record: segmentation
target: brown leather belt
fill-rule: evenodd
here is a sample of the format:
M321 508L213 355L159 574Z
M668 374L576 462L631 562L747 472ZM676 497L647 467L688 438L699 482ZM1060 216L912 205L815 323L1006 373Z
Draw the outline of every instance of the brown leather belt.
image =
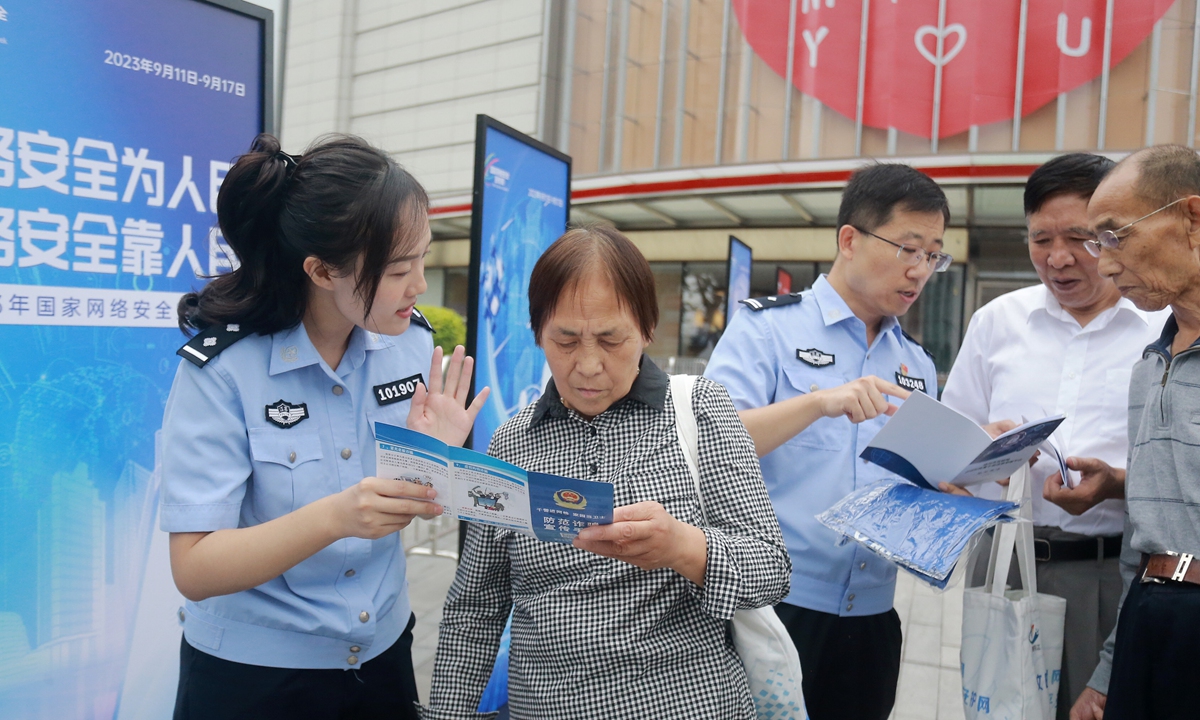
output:
M1159 583L1170 581L1200 585L1200 560L1195 560L1192 554L1184 553L1167 552L1149 555L1143 554L1143 563L1144 567L1141 582L1146 583L1150 582Z

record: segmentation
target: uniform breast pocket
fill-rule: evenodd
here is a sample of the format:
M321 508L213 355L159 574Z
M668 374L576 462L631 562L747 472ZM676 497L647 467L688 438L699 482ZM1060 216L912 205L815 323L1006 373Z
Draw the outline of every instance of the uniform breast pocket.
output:
M785 445L832 451L843 449L850 441L847 434L848 422L843 418L820 418L806 429L787 441ZM845 378L826 369L807 368L788 366L784 370L787 387L781 387L776 399L781 400L818 391L832 388L845 384Z
M298 486L302 496L315 484L322 482L322 458L321 439L317 431L303 431L299 428L282 430L271 428L253 428L248 431L253 472L248 497L254 517L265 522L294 511Z

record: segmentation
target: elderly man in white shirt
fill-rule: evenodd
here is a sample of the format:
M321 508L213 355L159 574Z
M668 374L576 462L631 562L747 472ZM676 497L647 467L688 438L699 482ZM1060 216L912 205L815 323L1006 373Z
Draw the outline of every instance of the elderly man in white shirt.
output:
M1058 157L1037 169L1029 178L1024 195L1030 257L1042 284L1005 294L978 310L972 318L943 393L943 402L981 424L1037 418L1062 412L1067 417L1053 437L1078 477L1078 486L1064 485L1054 460L1043 455L1031 470L1035 488L1042 480L1044 493L1034 493L1033 510L1039 591L1068 599L1058 717L1064 719L1094 673L1103 643L1115 625L1122 587L1118 564L1124 519L1124 469L1127 451L1127 411L1131 369L1145 347L1156 339L1168 315L1141 311L1121 296L1111 279L1101 277L1084 244L1088 239L1087 201L1113 164L1108 158L1080 153ZM1107 666L1090 683L1099 694L1107 691ZM995 483L978 491L980 495L999 498L1002 490Z

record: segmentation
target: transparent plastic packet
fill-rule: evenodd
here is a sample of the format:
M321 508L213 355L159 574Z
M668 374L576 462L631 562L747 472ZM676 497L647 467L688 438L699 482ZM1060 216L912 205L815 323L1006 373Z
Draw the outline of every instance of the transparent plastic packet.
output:
M879 483L853 492L817 517L820 522L849 540L855 541L887 560L908 571L932 587L943 590L950 586L954 570L972 538L980 531L998 523L1012 521L1018 504L954 495L920 488L899 480Z

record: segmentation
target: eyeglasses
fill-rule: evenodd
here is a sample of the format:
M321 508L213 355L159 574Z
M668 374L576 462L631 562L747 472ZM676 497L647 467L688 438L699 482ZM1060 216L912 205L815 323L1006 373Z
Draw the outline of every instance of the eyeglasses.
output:
M1180 198L1150 213L1139 218L1116 230L1104 230L1097 234L1096 238L1085 242L1085 246L1089 254L1099 259L1102 247L1115 251L1119 246L1121 240L1127 237L1129 230L1136 224L1188 198Z
M855 226L851 226L857 231L875 238L895 247L898 248L897 258L907 266L918 266L924 259L927 266L935 272L943 272L949 267L953 260L952 255L941 252L929 252L920 247L912 245L897 243L882 237L872 232L864 230Z

